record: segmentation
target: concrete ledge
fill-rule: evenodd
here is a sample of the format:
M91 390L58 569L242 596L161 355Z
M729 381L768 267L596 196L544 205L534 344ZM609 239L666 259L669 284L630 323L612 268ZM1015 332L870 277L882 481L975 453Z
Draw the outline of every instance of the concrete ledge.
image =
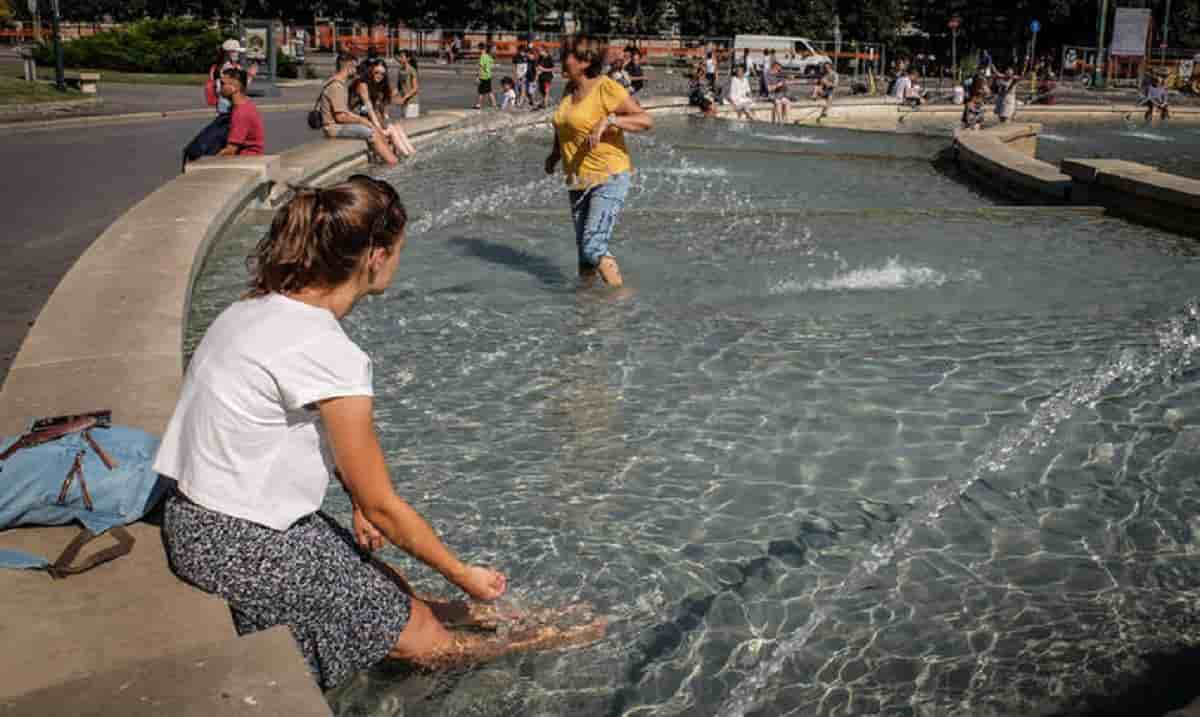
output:
M244 715L279 717L318 717L332 714L315 682L310 679L289 629L278 627L234 640L188 649L162 659L112 669L9 700L0 700L0 712L7 716L65 715L107 717L112 715L198 717ZM265 670L268 665L287 669Z
M1200 181L1162 172L1150 166L1119 160L1066 159L1062 163L1062 170L1073 179L1072 199L1076 201L1092 203L1104 206L1115 213L1135 221L1193 237L1200 237L1200 224L1195 220L1200 209Z
M1020 125L1004 125L979 131L960 130L955 133L953 154L959 167L989 187L1013 198L1053 204L1064 204L1072 201L1071 178L1050 164L1033 158L1039 125Z
M191 282L212 241L234 215L260 192L260 170L229 168L194 172L178 177L152 193L110 226L71 268L51 296L22 345L0 393L0 434L20 432L31 417L89 409L112 408L115 421L161 434L169 413L157 401L177 394L181 382L183 325L188 313Z
M228 608L224 602L180 582L169 571L158 528L141 522L128 528L136 541L131 554L64 580L54 580L46 572L5 570L0 575L0 643L6 648L0 652L0 714L13 714L12 697L65 682L89 679L99 671L118 669L178 651L233 638L235 634ZM53 560L79 530L75 527L14 529L0 533L0 548L32 552ZM76 714L74 709L51 709L43 701L39 715ZM103 537L101 549L111 544Z
M198 160L187 163L184 168L184 174L213 170L244 169L257 172L261 182L279 182L285 180L281 159L279 155L262 155L260 156L235 156L229 157L213 156L203 157Z

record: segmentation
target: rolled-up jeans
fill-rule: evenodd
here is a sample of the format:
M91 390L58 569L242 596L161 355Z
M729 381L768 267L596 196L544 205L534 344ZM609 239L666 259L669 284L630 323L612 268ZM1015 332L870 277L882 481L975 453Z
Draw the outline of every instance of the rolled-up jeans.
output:
M335 124L333 125L326 125L323 129L325 136L332 139L360 139L366 141L370 141L373 137L374 133L374 129L365 125L357 124Z
M612 175L603 183L584 190L573 190L569 192L576 237L580 270L594 269L603 257L610 256L609 245L615 223L623 206L630 187L630 172L621 172Z

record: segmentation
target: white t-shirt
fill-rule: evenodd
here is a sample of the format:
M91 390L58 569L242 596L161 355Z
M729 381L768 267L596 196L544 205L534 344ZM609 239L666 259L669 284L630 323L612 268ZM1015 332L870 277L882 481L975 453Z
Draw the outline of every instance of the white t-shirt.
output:
M898 78L895 84L894 91L895 92L894 96L900 98L904 98L908 95L906 93L911 84L910 78L906 75L903 75Z
M373 395L371 359L347 336L332 312L276 294L235 302L212 323L191 360L178 403L159 448L154 470L176 480L183 495L206 508L280 530L320 508L335 465L314 403L328 398Z
M710 57L706 59L705 64L705 70L707 74L715 74L716 68L714 59Z
M748 80L743 77L731 77L729 87L729 96L730 102L736 106L751 103L750 88Z
M517 99L516 93L514 89L510 89L505 91L502 97L501 107L502 109L515 108Z

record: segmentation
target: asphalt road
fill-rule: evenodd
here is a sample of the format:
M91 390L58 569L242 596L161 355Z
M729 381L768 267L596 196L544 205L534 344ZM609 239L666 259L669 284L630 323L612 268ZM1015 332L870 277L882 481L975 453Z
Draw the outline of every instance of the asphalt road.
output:
M89 126L68 128L0 130L0 255L0 379L2 383L23 339L51 292L72 264L111 223L150 192L179 173L181 149L208 120L201 118L116 123L99 118ZM264 112L268 154L320 138L306 126L305 111ZM424 109L464 108L473 102L473 82L468 78L448 78L442 82L425 82L421 100ZM170 88L163 98L174 99L180 88ZM320 87L309 89L305 95L312 99Z

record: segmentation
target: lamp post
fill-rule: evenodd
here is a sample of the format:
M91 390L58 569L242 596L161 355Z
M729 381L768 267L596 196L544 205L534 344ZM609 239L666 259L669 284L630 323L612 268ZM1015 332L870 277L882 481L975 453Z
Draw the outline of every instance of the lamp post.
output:
M959 76L957 61L957 33L961 22L959 16L952 16L949 20L947 24L952 34L952 65L954 76L956 82L960 79Z
M1104 62L1104 49L1108 0L1101 0L1101 8L1099 20L1099 26L1096 61L1094 65L1092 87L1094 89L1102 89L1104 86L1104 74L1102 70L1102 66Z
M1161 43L1161 54L1162 62L1165 67L1166 59L1166 52L1168 45L1169 19L1170 14L1171 0L1166 0L1163 19Z
M528 0L527 9L527 40L529 43L533 43L533 32L535 5L534 0Z
M60 12L58 0L52 0L52 8L53 36L56 66L55 71L56 87L58 91L62 92L66 90L65 82L63 52L60 28Z

